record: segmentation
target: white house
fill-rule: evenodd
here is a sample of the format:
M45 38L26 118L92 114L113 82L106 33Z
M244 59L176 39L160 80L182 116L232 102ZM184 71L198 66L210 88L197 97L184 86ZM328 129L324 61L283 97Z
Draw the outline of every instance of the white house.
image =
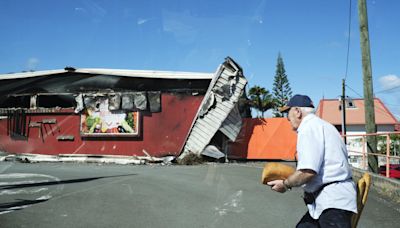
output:
M366 133L365 126L365 116L364 99L357 98L355 99L346 99L346 125L347 145L349 153L349 161L354 166L362 168L365 166L365 160L362 159L361 153L363 150L363 136L350 136L353 135L361 135ZM342 108L341 102L337 99L321 99L316 110L316 115L332 124L342 133ZM400 126L399 122L379 98L374 98L375 120L377 127L377 133L395 132L400 130ZM378 137L378 149L385 141L379 141ZM381 164L386 162L382 156L379 163ZM399 148L394 148L398 150Z

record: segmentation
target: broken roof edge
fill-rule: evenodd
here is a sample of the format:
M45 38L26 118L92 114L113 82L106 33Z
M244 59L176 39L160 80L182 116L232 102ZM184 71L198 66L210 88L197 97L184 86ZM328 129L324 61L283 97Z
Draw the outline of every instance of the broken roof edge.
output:
M194 118L193 119L191 126L186 136L183 144L177 157L179 159L181 159L189 153L185 152L185 148L190 136L197 121L201 112L202 108L205 104L210 96L211 96L212 90L217 81L225 69L225 68L229 69L234 72L235 76L246 78L243 74L243 70L239 64L234 61L231 57L227 56L224 60L224 62L219 65L213 75L212 81L210 83L206 93L202 101ZM208 141L208 143L209 143L214 135L214 133ZM200 155L201 151L197 151L197 154ZM222 121L219 127L219 129L223 122L224 121ZM233 105L236 107L237 103ZM231 109L228 114L229 115L231 111ZM247 81L246 79L246 83L247 85ZM227 117L225 119L229 117L227 115ZM207 145L203 148L204 149Z
M36 77L44 76L53 75L70 72L77 73L85 74L102 75L107 75L129 77L148 78L171 79L194 79L192 80L200 79L212 80L214 73L187 72L173 71L165 71L143 70L133 70L115 69L93 68L78 68L73 71L68 70L64 69L51 70L37 71L16 73L4 74L0 74L0 80L14 79L18 79Z

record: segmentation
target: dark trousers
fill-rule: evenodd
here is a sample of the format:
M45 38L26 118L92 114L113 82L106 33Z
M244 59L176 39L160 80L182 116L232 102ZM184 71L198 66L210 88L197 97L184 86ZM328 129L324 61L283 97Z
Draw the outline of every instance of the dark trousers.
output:
M327 227L344 228L351 228L351 219L353 212L348 211L339 209L325 209L317 220L312 218L308 212L304 215L300 221L296 226L296 228L323 228Z

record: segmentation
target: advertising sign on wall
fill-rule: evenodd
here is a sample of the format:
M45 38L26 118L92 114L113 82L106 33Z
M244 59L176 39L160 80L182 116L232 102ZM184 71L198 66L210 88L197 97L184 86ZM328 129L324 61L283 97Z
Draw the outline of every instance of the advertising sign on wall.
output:
M110 110L109 105L109 99L104 98L102 99L97 99L96 103L98 103L93 107L86 107L81 114L81 135L90 137L107 136L122 136L127 137L132 136L134 137L139 135L139 112L135 111L117 110Z

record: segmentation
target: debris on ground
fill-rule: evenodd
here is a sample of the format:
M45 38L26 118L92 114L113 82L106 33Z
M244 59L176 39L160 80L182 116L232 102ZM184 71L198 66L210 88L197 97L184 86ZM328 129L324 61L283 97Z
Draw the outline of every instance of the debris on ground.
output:
M15 161L26 163L52 162L67 162L96 163L115 164L128 165L130 164L135 165L152 164L171 165L175 158L174 156L167 156L160 158L153 157L148 154L145 156L137 156L103 155L77 154L67 154L51 155L33 154L29 154L26 153L22 154L0 154L0 161L16 162Z
M219 150L216 146L212 145L208 145L201 153L201 154L212 158L219 159L225 157L225 154Z
M176 160L179 165L198 165L204 163L204 160L202 156L198 154L190 152L191 153L187 153L187 155L182 158Z

